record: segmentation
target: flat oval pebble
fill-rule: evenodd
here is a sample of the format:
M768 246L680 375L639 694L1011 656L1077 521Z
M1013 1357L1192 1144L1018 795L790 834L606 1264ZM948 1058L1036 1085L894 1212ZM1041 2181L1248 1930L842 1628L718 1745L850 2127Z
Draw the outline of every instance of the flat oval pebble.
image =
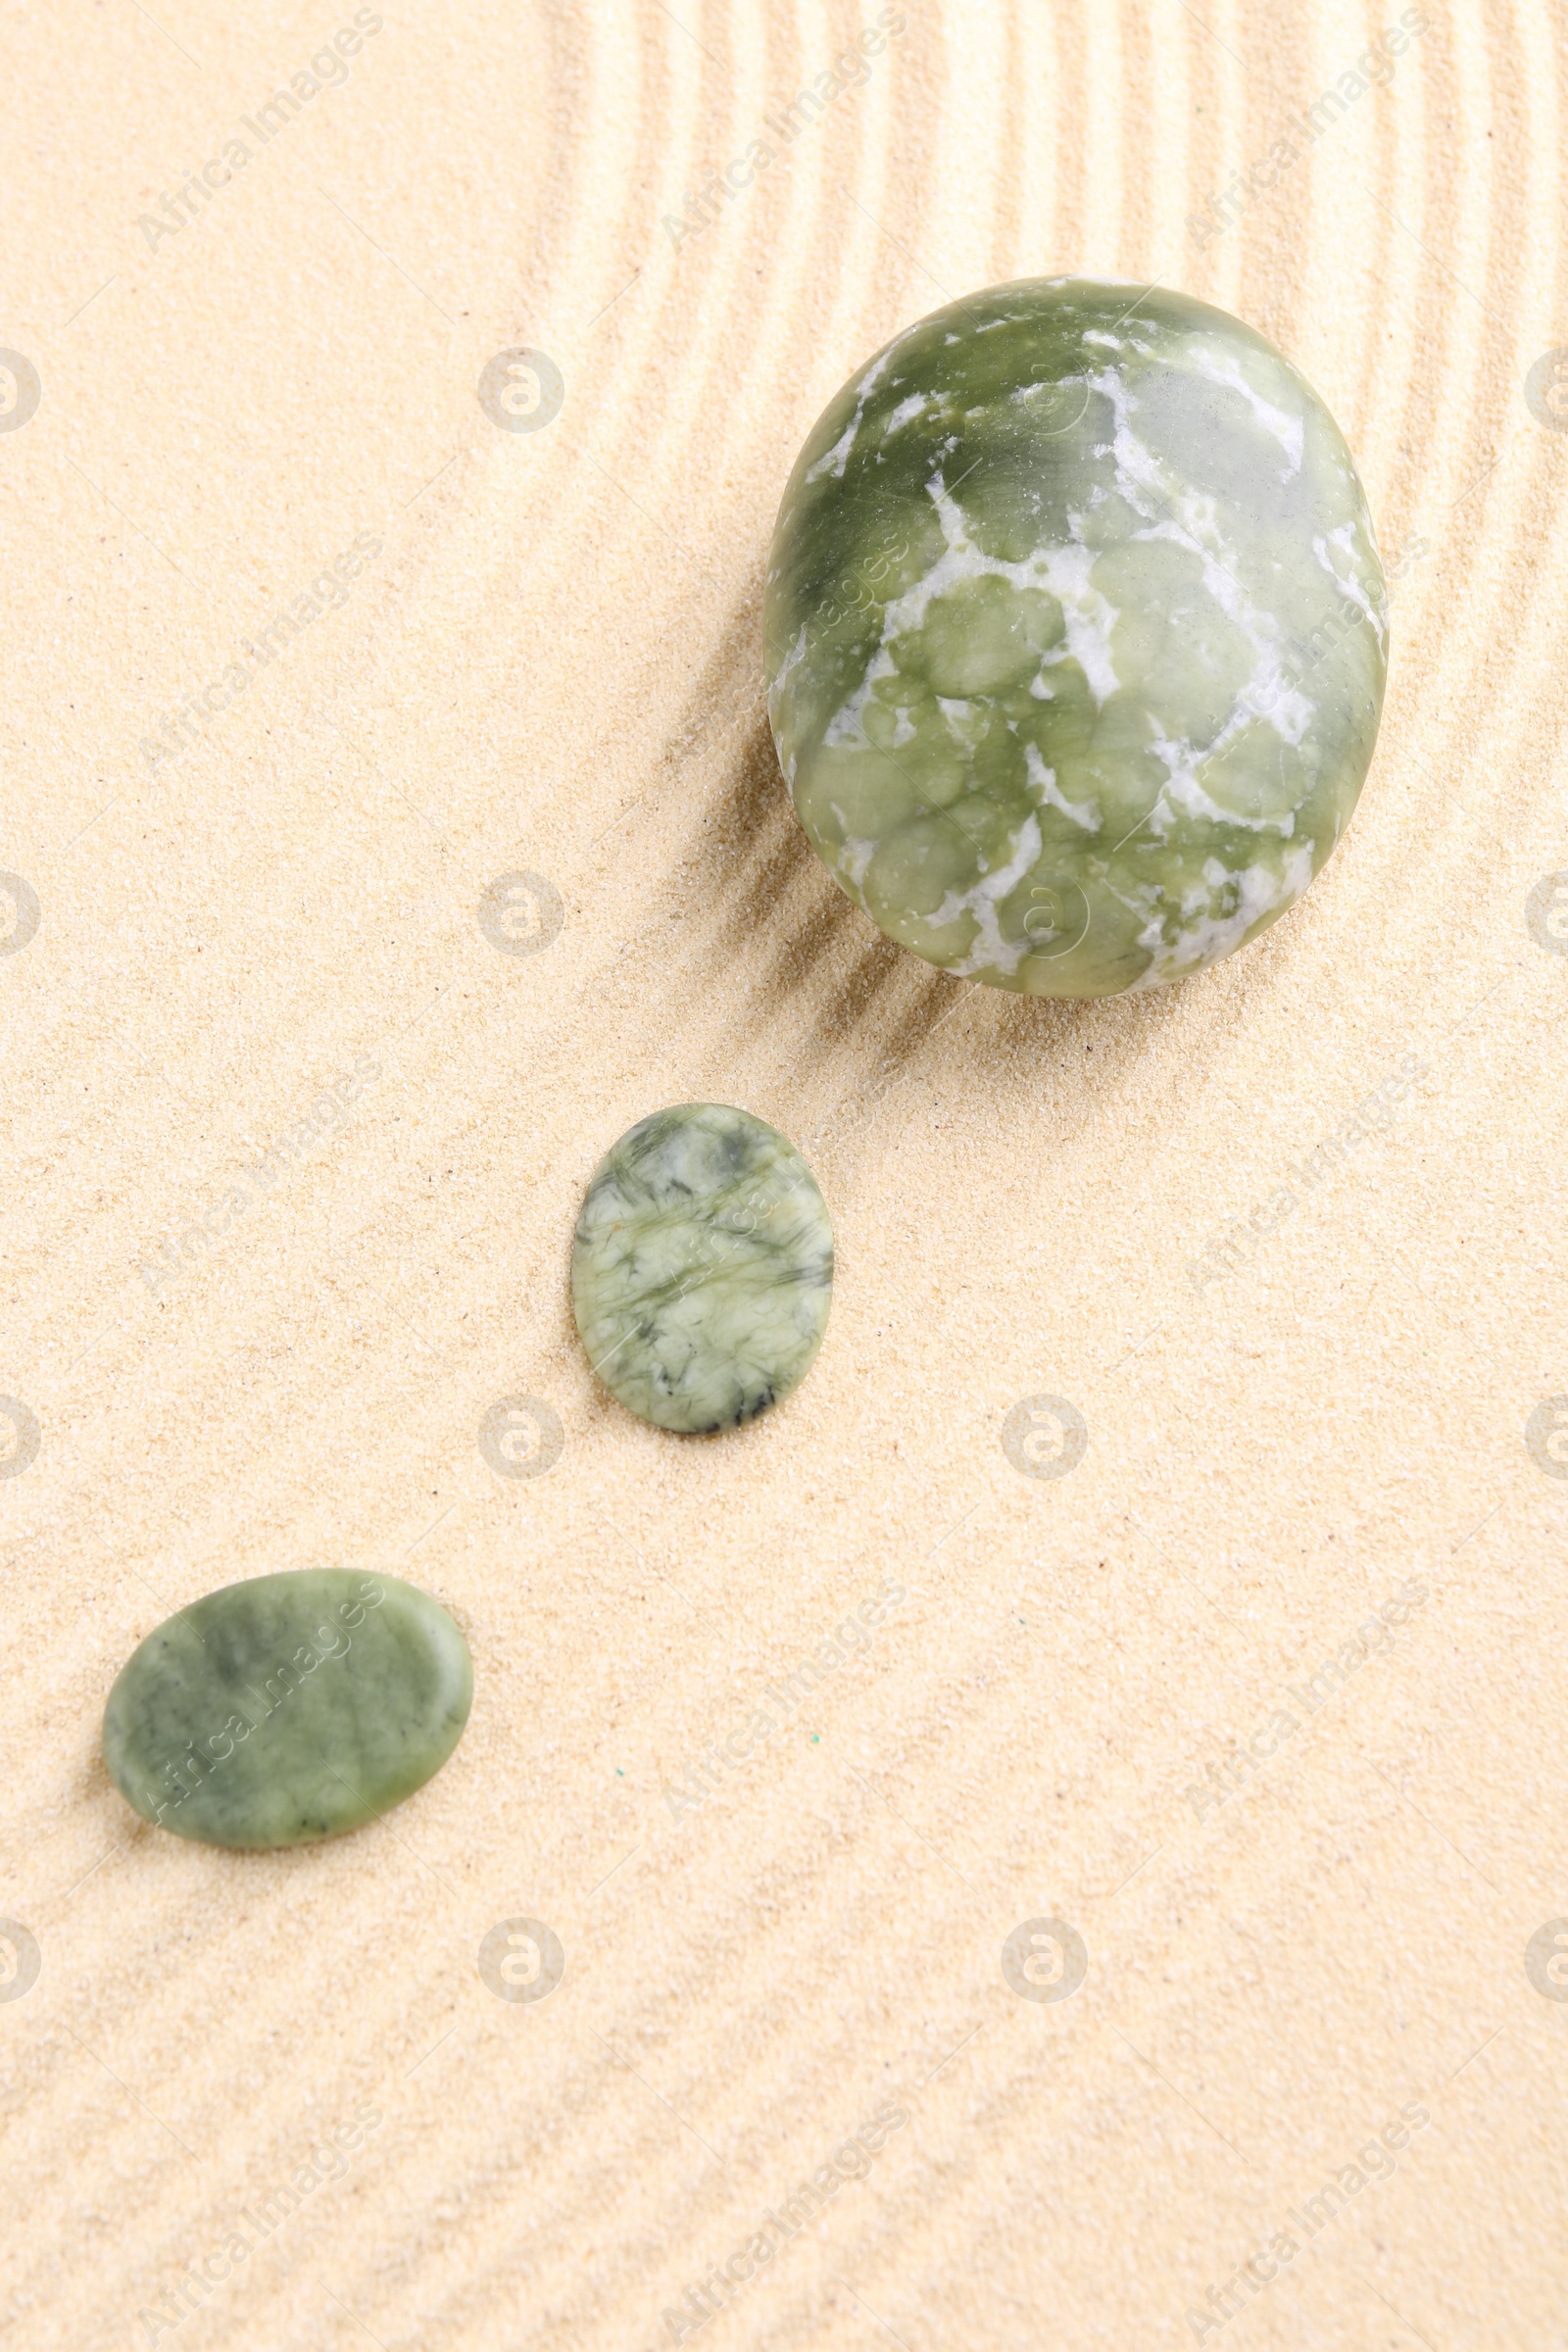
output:
M771 727L800 818L836 882L887 934L931 963L991 986L1039 995L1089 999L1181 980L1246 945L1298 902L1346 829L1373 753L1385 684L1386 592L1366 502L1348 451L1327 408L1283 354L1233 316L1168 289L1064 278L1017 281L958 300L904 330L841 390L809 435L787 484L774 535L764 606Z
M825 1202L806 1161L782 1134L746 1111L714 1103L687 1103L658 1111L629 1129L600 1163L585 1198L573 1240L571 1290L576 1323L593 1368L617 1399L646 1421L685 1434L708 1434L749 1421L793 1392L822 1344L831 1298L834 1242Z
M220 1589L164 1622L139 1644L114 1683L103 1718L104 1759L117 1788L142 1817L190 1839L232 1848L271 1848L309 1843L357 1828L423 1786L452 1753L467 1719L472 1697L472 1665L463 1635L445 1609L427 1594L392 1577L343 1569L315 1569L265 1576Z

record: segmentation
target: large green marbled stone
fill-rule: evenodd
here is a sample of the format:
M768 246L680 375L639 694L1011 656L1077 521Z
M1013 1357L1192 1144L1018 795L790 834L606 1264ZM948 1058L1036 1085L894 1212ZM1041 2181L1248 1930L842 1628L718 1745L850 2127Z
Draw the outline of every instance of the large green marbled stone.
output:
M359 1827L421 1787L451 1754L466 1722L472 1698L472 1662L459 1627L434 1599L399 1579L340 1569L314 1569L260 1577L214 1592L157 1627L136 1648L112 1687L102 1727L105 1761L116 1787L141 1816L186 1838L226 1847L269 1848L312 1842Z
M594 1371L622 1404L659 1427L689 1434L710 1433L749 1421L794 1391L822 1344L831 1298L834 1243L825 1202L806 1161L781 1133L745 1111L719 1104L688 1103L657 1111L628 1130L599 1164L585 1197L573 1242L570 1294L579 1332Z
M834 399L810 434L786 486L772 545L764 612L770 716L780 760L806 831L840 887L891 936L932 963L992 985L1039 995L1094 998L1190 976L1254 938L1301 896L1345 830L1372 756L1385 680L1386 595L1365 498L1335 421L1298 370L1262 337L1225 313L1176 292L1066 277L1005 284L949 305L897 336Z

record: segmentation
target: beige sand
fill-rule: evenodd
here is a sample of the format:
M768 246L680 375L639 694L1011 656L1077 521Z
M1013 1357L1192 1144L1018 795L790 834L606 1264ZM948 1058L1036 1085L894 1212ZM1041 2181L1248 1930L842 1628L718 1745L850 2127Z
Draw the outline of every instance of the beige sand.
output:
M7 602L1 860L37 894L37 934L0 962L7 1175L0 1388L38 1417L37 1459L0 1487L7 1623L0 1909L37 1937L39 1980L1 2009L8 2346L434 2352L690 2341L661 2316L759 2233L778 2248L703 2329L709 2343L982 2352L1192 2344L1537 2352L1562 2335L1568 2005L1534 1988L1526 1941L1567 1909L1563 1485L1526 1450L1528 1417L1567 1386L1563 1135L1568 962L1525 903L1567 859L1568 435L1525 404L1526 369L1568 337L1561 0L1429 0L1429 28L1314 140L1298 124L1377 29L1348 0L912 5L867 74L788 144L765 126L877 14L846 7L384 5L336 85L245 129L354 12L82 0L9 15L3 342L38 369L38 413L0 439ZM1189 287L1269 331L1328 398L1358 457L1399 593L1385 731L1352 834L1305 904L1251 952L1169 995L1094 1008L1019 1003L939 976L882 943L818 869L775 775L759 682L762 555L793 450L849 368L948 292L1066 267ZM459 1614L477 1661L476 1713L453 1764L377 1830L276 1859L216 1855L136 1824L104 1779L95 1729L115 1668L171 1607L234 1578L324 1561L410 1575ZM697 1096L749 1104L809 1150L841 1241L834 1319L808 1384L764 1425L705 1445L638 1427L594 1389L564 1288L574 1205L605 1145L650 1106ZM176 758L140 748L364 533L377 552ZM480 1937L520 1916L560 1935L566 1976L545 2000L504 2004L477 1976ZM1020 1999L1002 1977L1003 1939L1040 1915L1077 1929L1088 1975L1067 2000ZM889 1579L906 1597L742 1758L764 1693ZM514 346L551 355L566 399L542 430L501 430L474 394L485 364ZM1010 1407L1043 1393L1078 1407L1089 1447L1061 1480L1020 1476L1000 1442ZM564 1450L545 1476L499 1476L476 1443L491 1406L525 1393L560 1416ZM475 918L494 879L547 876L565 920L537 955L499 952ZM675 241L663 221L760 137L776 152L708 226ZM1205 199L1291 137L1298 153L1221 234ZM792 2236L765 2220L842 2147L850 2175ZM210 160L211 200L163 236L138 225ZM1220 1282L1188 1270L1285 1187ZM1383 1089L1372 1136L1290 1173ZM1222 2332L1186 2319L1260 2254ZM701 1805L663 1794L735 1735Z

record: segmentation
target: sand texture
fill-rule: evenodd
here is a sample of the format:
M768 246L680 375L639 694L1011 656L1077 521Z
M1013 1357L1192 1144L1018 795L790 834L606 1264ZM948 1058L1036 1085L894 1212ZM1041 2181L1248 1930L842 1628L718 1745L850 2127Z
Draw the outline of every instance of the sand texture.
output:
M1568 1916L1568 1295L1563 1131L1568 1060L1568 21L1558 0L1444 0L1381 19L1339 0L936 0L903 9L715 0L352 7L17 0L5 13L0 446L6 649L0 801L0 1555L5 1610L0 1900L0 2344L6 2352L650 2352L669 2344L907 2352L1544 2352L1564 2346ZM1350 833L1303 903L1246 954L1176 989L1096 1004L1023 1001L942 975L887 943L832 885L793 816L762 710L763 559L793 454L842 379L901 326L971 287L1067 270L1187 288L1273 337L1328 402L1358 462L1394 592L1389 702ZM105 1775L97 1727L118 1667L170 1612L231 1580L318 1564L387 1572L434 1593L472 1648L474 1712L452 1761L382 1823L273 1856L206 1850L134 1818ZM743 1105L805 1152L830 1207L838 1263L826 1343L798 1394L745 1430L687 1441L635 1422L591 1378L567 1297L571 1229L592 1168L634 1119L687 1100Z

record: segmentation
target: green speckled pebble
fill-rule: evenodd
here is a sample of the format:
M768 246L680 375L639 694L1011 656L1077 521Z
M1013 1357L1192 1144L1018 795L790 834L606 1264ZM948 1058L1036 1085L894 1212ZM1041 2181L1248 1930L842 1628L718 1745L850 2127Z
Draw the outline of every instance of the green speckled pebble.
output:
M891 936L935 965L1012 991L1087 999L1190 976L1254 938L1300 898L1347 825L1372 756L1385 681L1386 595L1366 503L1345 441L1306 380L1265 339L1227 314L1177 292L1065 278L1017 281L952 304L906 329L842 389L812 431L786 485L771 551L764 615L770 716L781 762L807 833L841 888Z
M343 1569L314 1569L258 1578L214 1592L161 1625L140 1643L113 1685L104 1716L103 1752L113 1782L138 1813L182 1837L231 1848L269 1848L308 1843L359 1827L421 1787L450 1756L467 1720L472 1694L472 1666L463 1635L443 1607L397 1578Z
M656 1112L623 1135L595 1171L578 1219L572 1251L572 1302L580 1336L596 1373L620 1402L649 1422L681 1433L710 1433L749 1421L794 1391L818 1351L828 1317L833 1274L833 1235L822 1195L800 1153L780 1133L747 1112L719 1104L690 1103Z

